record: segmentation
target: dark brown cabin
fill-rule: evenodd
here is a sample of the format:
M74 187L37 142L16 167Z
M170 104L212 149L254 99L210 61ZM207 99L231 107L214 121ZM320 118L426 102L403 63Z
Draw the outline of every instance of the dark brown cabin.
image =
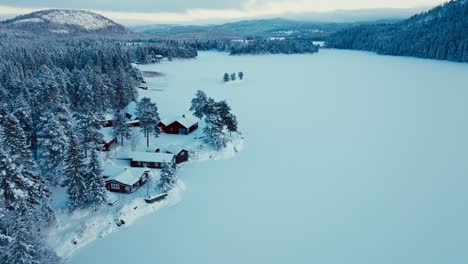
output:
M106 180L105 185L107 190L112 192L127 193L131 193L135 191L140 187L146 183L148 179L149 171L145 171L140 175L131 175L137 173L141 172L133 172L126 169L124 172L112 179ZM130 174L130 178L129 175L127 175Z

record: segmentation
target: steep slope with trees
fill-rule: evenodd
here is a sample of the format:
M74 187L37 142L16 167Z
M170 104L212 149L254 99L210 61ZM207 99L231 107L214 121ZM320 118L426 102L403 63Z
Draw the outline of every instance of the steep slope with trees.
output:
M398 23L392 24L386 24L364 25L344 30L337 33L328 38L327 42L327 46L331 48L373 51L380 54L409 56L434 59L455 61L462 62L468 62L468 0L455 0L447 3Z

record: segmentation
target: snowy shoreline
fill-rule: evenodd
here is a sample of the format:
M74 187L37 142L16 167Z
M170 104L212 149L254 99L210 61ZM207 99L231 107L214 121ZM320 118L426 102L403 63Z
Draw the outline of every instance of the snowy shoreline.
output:
M165 199L156 203L149 204L144 201L147 196L147 190L155 188L156 173L151 173L148 183L131 194L120 194L108 192L108 201L119 201L113 206L107 204L95 212L90 209L81 209L70 212L66 209L67 196L64 188L58 187L53 190L53 206L56 211L57 223L48 231L48 243L62 259L67 260L80 249L96 240L119 230L130 226L143 217L156 212L164 208L173 206L181 202L186 187L182 179L179 179L175 187L170 191ZM202 132L204 121L201 125L193 134L185 136L161 134L158 138L153 139L150 148L145 146L146 139L139 134L139 127L134 128L136 147L129 143L123 147L119 146L109 152L102 152L101 157L103 165L117 161L116 153L136 150L145 151L166 145L175 144L190 148L191 153L189 162L178 165L178 170L183 169L186 164L231 158L243 149L243 138L237 134L231 136L231 140L226 147L220 151L215 150L201 140L203 136ZM158 91L139 91L139 98L157 95ZM115 222L115 218L124 220L125 224L119 227ZM158 104L158 98L151 99ZM153 77L145 77L145 79Z

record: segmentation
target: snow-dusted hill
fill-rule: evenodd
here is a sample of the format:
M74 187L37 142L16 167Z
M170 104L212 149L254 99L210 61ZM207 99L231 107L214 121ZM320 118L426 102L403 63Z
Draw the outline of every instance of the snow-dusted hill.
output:
M131 32L121 25L101 15L92 12L79 10L62 10L53 9L47 10L39 11L24 15L8 20L2 22L4 27L11 29L30 31L38 33L72 34L89 33L100 33L123 34L127 34Z

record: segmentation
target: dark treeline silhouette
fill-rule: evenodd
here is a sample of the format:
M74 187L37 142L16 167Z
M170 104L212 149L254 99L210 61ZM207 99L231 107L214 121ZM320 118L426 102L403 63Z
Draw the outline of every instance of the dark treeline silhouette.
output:
M230 53L230 55L257 54L295 54L314 53L318 52L318 47L312 44L312 41L308 40L286 39L249 39L245 40L218 40L198 41L194 42L198 50L216 50Z
M392 24L386 24L364 25L344 30L335 34L328 38L327 43L327 47L334 48L373 51L380 54L409 56L463 62L468 62L468 1L464 0L452 1L398 23Z

